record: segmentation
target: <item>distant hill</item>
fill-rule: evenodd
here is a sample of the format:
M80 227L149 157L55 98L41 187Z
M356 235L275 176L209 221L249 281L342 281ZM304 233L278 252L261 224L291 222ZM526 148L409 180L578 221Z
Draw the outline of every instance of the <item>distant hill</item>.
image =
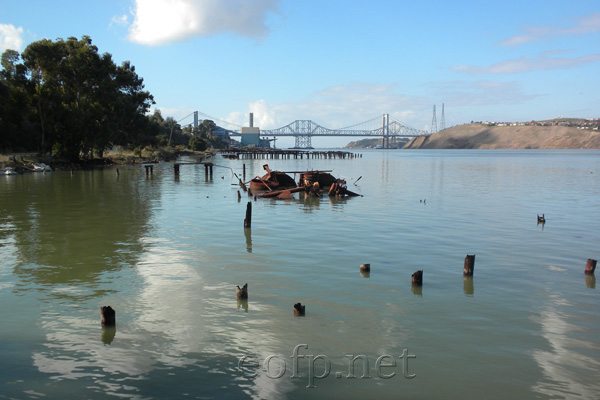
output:
M370 139L364 139L356 141L352 141L345 146L345 148L378 148L381 146L382 140L381 138L374 138ZM399 138L395 141L390 141L390 148L402 148L408 143L409 139L405 138Z
M560 126L494 126L478 123L473 123L453 127L428 136L415 138L405 145L404 149L585 149L600 148L600 130L585 130L572 127Z

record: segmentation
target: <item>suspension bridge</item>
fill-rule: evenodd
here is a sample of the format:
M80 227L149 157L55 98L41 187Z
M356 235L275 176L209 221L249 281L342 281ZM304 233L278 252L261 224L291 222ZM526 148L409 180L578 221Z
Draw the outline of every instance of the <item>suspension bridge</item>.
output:
M333 129L327 128L311 120L296 120L282 127L275 129L259 129L259 135L265 137L295 137L295 148L312 148L311 142L313 137L339 136L356 137L377 137L382 139L381 146L384 148L389 148L390 144L398 138L411 137L426 136L431 133L410 127L401 122L396 120L387 113L364 122L341 128ZM243 136L245 127L197 111L184 118L194 115L194 127L198 127L198 121L199 115L211 120L222 127L230 136ZM253 116L250 113L250 127L252 127ZM226 128L235 126L237 130Z

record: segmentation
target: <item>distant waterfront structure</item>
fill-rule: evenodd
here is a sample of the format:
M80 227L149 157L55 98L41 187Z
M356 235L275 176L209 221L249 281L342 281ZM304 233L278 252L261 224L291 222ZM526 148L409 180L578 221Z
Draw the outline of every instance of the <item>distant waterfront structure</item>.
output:
M431 133L435 133L439 130L437 128L436 109L436 105L433 105L433 114L431 126Z
M445 114L444 107L444 103L442 103L441 119L440 124L439 130L441 131L446 129L445 120Z
M260 138L260 127L253 127L253 113L249 113L249 127L242 127L240 132L241 134L241 146L258 147L270 147L269 142Z

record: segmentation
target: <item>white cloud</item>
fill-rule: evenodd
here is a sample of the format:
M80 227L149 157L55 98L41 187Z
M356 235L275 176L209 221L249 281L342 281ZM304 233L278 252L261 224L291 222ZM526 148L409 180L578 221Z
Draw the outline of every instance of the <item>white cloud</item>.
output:
M129 22L128 17L127 15L122 15L120 16L114 16L111 20L110 26L112 27L113 25L122 26L127 26Z
M24 42L22 37L23 33L23 27L16 28L15 26L8 24L0 24L0 53L2 53L8 49L15 50L20 52L22 50L23 42Z
M512 60L507 60L485 67L469 66L463 65L450 68L453 70L470 74L509 74L527 72L537 70L550 70L571 68L579 65L600 60L600 54L595 54L586 56L571 58L548 57L548 53L543 53L535 57L522 57Z
M545 40L556 36L581 35L600 32L600 13L594 13L594 14L580 18L573 26L565 28L553 27L528 27L524 29L526 32L509 38L499 43L500 46L514 46L529 42Z
M268 33L266 19L269 14L277 12L279 0L136 0L134 12L134 20L129 30L129 39L134 42L146 45L159 45L179 41L184 41L195 36L206 36L230 32L255 39L263 39Z
M262 99L248 103L248 111L254 113L254 125L263 129L274 129L282 127L296 120L302 120L309 119L326 128L333 129L338 129L358 124L366 124L356 129L376 129L381 123L381 115L387 112L394 118L414 128L422 129L426 120L430 118L431 102L421 97L403 95L396 92L396 85L382 85L358 83L348 85L333 86L314 93L300 101L273 105ZM224 118L228 121L247 126L248 122L248 115L236 112Z

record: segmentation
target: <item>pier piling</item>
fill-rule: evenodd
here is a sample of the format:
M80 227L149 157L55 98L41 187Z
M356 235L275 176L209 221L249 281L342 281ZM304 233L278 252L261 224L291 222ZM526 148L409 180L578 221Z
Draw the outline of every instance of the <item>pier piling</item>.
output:
M467 255L465 258L464 264L463 275L466 276L473 276L474 270L475 255Z
M244 220L244 228L251 228L252 210L252 203L250 200L247 204L246 213L246 217Z
M594 274L597 262L597 260L592 259L588 259L586 264L585 273L586 275L590 275Z
M101 309L101 324L104 326L115 326L116 324L116 314L114 309L110 306L102 306Z
M412 274L412 285L415 286L422 286L423 272L422 270L419 270Z

